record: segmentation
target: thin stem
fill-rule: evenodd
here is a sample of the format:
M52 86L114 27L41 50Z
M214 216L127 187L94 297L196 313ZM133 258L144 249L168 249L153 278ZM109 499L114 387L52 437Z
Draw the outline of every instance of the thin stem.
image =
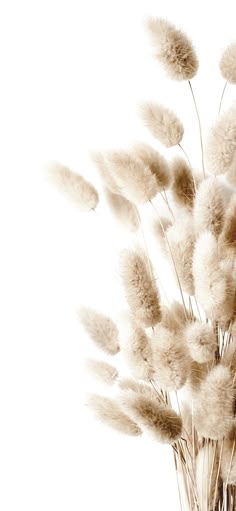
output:
M181 144L179 143L178 145L182 151L185 156L186 160L187 158L188 163L192 170L192 166L188 156L185 150Z
M221 97L220 102L218 113L218 115L220 115L222 104L225 92L228 82L226 81L223 89Z
M200 139L202 158L202 167L204 178L206 177L205 171L204 158L203 141L201 123L198 108L196 102L195 96L193 90L190 80L188 80L188 82L192 96L196 112L199 126Z

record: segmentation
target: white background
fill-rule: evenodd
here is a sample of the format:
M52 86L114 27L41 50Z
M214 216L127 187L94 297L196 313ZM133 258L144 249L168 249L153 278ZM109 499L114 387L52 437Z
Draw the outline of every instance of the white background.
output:
M90 346L78 323L77 310L82 302L116 314L122 306L116 256L118 247L127 242L107 216L107 210L100 206L96 215L82 215L51 188L46 180L45 167L50 160L59 160L96 182L96 175L88 154L90 149L99 148L122 147L139 140L152 141L137 116L137 106L140 100L156 99L174 109L184 122L186 131L183 143L196 168L201 164L196 120L187 84L170 82L153 59L143 25L145 15L164 16L186 31L194 41L201 63L198 75L193 82L205 131L216 115L223 84L218 68L218 61L225 46L236 37L234 1L202 2L158 0L97 0L76 1L68 0L14 1L1 1L0 14L0 77L1 243L1 304L0 403L0 505L1 511L62 511L101 509L105 511L178 510L178 500L173 463L170 450L147 439L130 439L111 432L95 422L85 406L86 392L91 386L83 366ZM224 104L236 97L235 88L230 86Z

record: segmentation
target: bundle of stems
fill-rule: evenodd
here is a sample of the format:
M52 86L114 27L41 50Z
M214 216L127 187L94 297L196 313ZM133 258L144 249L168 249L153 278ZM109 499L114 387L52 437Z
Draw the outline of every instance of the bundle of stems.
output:
M120 275L128 309L127 319L121 336L119 324L102 312L86 307L81 308L79 313L80 321L90 338L105 353L102 360L88 360L88 369L101 381L114 390L114 396L92 394L87 401L98 419L120 432L135 436L150 434L155 440L169 444L173 453L178 482L181 510L230 511L236 510L236 266L236 195L234 187L236 180L236 111L235 104L227 111L220 113L203 144L200 118L191 80L197 73L198 61L193 45L186 35L166 20L151 18L145 22L154 50L154 56L163 66L169 79L187 82L192 97L199 127L202 168L195 172L182 144L184 126L175 113L159 103L143 103L139 114L153 137L167 148L177 146L179 156L169 161L158 151L147 144L139 143L128 149L93 153L92 157L100 178L102 193L113 215L132 234L141 233L142 245L124 249L120 257ZM94 186L83 177L60 164L54 164L49 171L53 182L84 211L96 211L100 196ZM150 257L142 221L145 203L153 215L153 235L158 243L159 251L169 263L173 273L173 281L179 293L179 302L167 299L169 283L164 293L160 286L160 269ZM227 83L236 84L236 44L232 43L224 52L220 61L220 70ZM130 376L124 378L118 369L120 359L126 364ZM160 206L162 200L166 210L165 218L161 215ZM223 94L220 101L221 112Z

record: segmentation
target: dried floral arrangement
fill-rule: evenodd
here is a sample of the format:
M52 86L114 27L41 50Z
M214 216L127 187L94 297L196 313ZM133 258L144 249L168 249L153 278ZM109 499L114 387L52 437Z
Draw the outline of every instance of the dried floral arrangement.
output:
M98 419L122 433L135 436L149 433L158 441L170 444L173 452L179 487L181 509L205 511L230 511L236 509L236 308L236 267L235 263L236 243L236 115L235 103L228 111L220 112L225 88L221 98L219 115L203 145L200 119L191 81L198 71L198 60L191 41L184 33L166 20L150 18L146 23L156 59L162 64L169 79L187 82L193 99L199 125L202 166L198 173L194 170L182 145L184 127L174 112L157 103L146 103L141 106L140 115L153 137L167 147L179 146L180 155L170 162L151 146L141 142L130 149L109 151L92 154L100 178L103 194L113 214L131 233L142 232L143 246L125 249L120 256L120 275L129 310L125 339L121 338L118 325L104 313L85 307L80 310L80 321L90 338L115 363L105 360L90 360L88 365L93 374L107 385L114 387L114 397L93 394L89 399L89 404ZM151 262L142 225L142 206L147 203L152 208L154 217L154 235L159 244L159 249L172 268L173 276L179 291L179 301L167 302L158 284L160 270ZM99 195L95 187L81 176L60 164L54 164L49 171L54 184L79 206L82 212L95 211L99 201ZM223 53L220 63L220 71L226 83L236 84L236 43L232 43ZM129 369L130 378L121 378L116 363L118 354L123 357ZM160 213L157 199L164 200L168 213L164 218Z

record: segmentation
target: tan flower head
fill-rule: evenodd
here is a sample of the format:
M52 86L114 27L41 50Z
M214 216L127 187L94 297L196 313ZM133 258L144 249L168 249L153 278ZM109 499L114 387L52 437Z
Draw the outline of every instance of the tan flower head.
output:
M185 334L188 347L190 354L192 359L201 364L208 362L213 360L217 345L214 330L209 324L205 324L198 321L189 324L185 330Z
M115 382L118 376L118 372L116 368L110 364L106 362L98 360L91 359L87 359L87 367L91 374L101 382L107 385L113 385Z
M205 230L210 230L214 236L219 236L224 223L224 219L226 203L225 197L223 191L223 187L217 179L213 177L202 180L196 195L193 209L194 225L196 234L200 234Z
M110 398L104 396L96 395L91 395L88 400L88 404L95 414L98 420L119 432L133 436L137 436L143 434L140 428L128 415L124 413L119 404L114 400Z
M133 376L139 379L150 380L153 374L152 363L152 352L150 340L147 334L144 329L132 322L129 328L129 332L126 341L122 345L121 351L123 352L125 357L132 372Z
M195 51L191 42L184 32L178 29L172 24L164 19L151 17L147 20L146 25L154 51L154 55L160 62L163 66L169 78L176 80L189 80L193 78L197 72L198 68L198 60Z
M118 330L115 324L112 319L105 315L90 308L82 307L79 312L79 318L82 325L90 337L98 347L110 355L114 355L118 353L120 349L119 344L119 335Z
M195 185L192 173L190 168L183 158L176 157L172 164L172 186L171 188L174 200L179 205L187 208L190 210L192 209L195 195Z
M226 81L227 81L233 84L236 84L236 42L232 42L225 50L222 55L220 62L220 68L222 75Z
M207 139L205 152L207 161L207 167L209 171L215 174L220 174L229 171L234 160L236 147L236 106L234 103L227 111L222 113L219 118L209 132Z
M161 155L149 145L143 143L139 143L134 146L134 152L136 156L142 160L145 164L149 165L151 171L156 178L159 191L161 191L169 186L170 182L170 174L169 167L165 158Z
M140 223L139 218L139 214L137 209L135 205L127 199L121 195L111 192L108 188L104 190L106 199L110 208L112 213L117 221L125 228L132 232L136 232L139 228Z
M181 216L168 228L166 233L174 260L174 267L170 256L170 261L172 265L175 276L177 272L180 283L183 290L190 295L194 295L194 281L192 271L192 261L195 244L195 235L193 231L193 220L191 215L187 214Z
M142 104L140 108L140 115L145 124L153 136L159 140L165 147L169 148L173 146L178 145L181 141L183 137L184 131L183 125L174 112L161 105L157 103L152 102Z
M72 171L68 168L58 163L50 165L48 170L48 174L51 182L69 199L75 203L81 211L86 212L96 208L99 200L99 197L97 192L93 185L86 180L80 175Z

